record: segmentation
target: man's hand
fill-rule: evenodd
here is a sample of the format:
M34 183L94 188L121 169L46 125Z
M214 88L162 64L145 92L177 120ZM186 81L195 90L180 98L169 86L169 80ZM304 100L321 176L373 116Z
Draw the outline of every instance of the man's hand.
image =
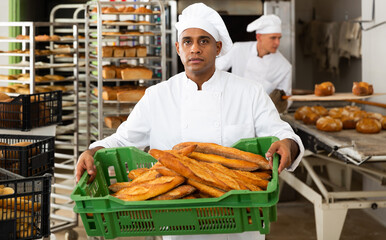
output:
M284 113L282 112L286 111L288 105L288 101L282 98L284 97L282 96L286 96L285 92L283 90L275 89L269 95L274 104L276 108L279 113Z
M76 182L78 182L82 176L85 170L87 170L87 172L90 176L89 180L88 180L87 184L90 184L94 179L97 173L96 168L94 164L94 159L93 157L96 151L103 148L104 147L98 147L84 151L80 156L76 167Z
M278 171L279 175L280 174L282 170L289 167L299 154L299 147L297 143L294 140L290 139L283 139L283 140L275 142L274 142L268 150L266 154L266 158L268 158L271 168L273 163L272 158L274 153L278 153L281 156Z

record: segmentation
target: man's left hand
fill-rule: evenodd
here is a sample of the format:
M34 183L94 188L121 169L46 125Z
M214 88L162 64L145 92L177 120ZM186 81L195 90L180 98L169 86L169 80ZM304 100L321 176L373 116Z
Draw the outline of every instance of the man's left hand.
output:
M279 175L280 174L282 170L289 167L299 154L299 147L297 143L294 140L290 139L284 139L273 143L266 153L266 158L269 159L269 163L272 169L273 159L273 154L276 153L280 155L281 156L278 171Z

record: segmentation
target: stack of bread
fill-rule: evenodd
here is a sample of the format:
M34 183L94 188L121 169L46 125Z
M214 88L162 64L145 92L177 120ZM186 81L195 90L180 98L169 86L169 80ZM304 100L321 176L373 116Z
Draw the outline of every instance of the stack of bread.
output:
M54 35L39 35L35 36L35 41L60 41L60 36ZM15 38L17 39L22 40L29 40L29 36L27 35L19 35Z
M139 66L133 66L123 65L119 66L109 65L105 65L107 66L103 66L102 73L102 77L105 79L110 79L119 78L123 80L137 80L141 79L148 80L152 79L153 73L153 71L145 67Z
M322 131L333 132L340 131L343 129L356 129L357 132L364 133L379 133L382 128L386 129L384 122L386 117L379 113L367 112L355 106L348 106L340 108L333 108L328 110L321 106L315 106L311 107L307 106L304 106L297 109L293 117L297 120L302 120L306 124L315 124L317 129Z
M109 100L113 101L116 100L122 102L137 102L141 99L145 92L146 88L147 87L139 86L127 85L123 85L121 86L117 86L111 87L107 86L103 86L102 99L105 100ZM93 91L96 96L98 96L98 89L95 87Z
M130 171L128 177L133 180L130 182L120 182L110 185L109 188L113 193L112 195L120 199L127 201L158 200L185 199L219 197L231 190L239 190L262 191L266 189L271 178L272 174L269 163L263 156L239 150L234 148L226 147L212 143L186 142L178 144L171 150L162 151L164 150L151 149L149 152L158 162L150 168L141 168Z
M145 7L141 7L137 8L137 9L132 6L124 6L117 8L113 7L115 6L111 6L109 7L102 7L102 13L106 14L113 13L153 13L153 11L152 10ZM96 7L92 9L92 12L96 13L97 12L97 8Z
M32 219L38 217L41 206L39 202L34 201L28 196L23 196L17 197L11 196L8 198L4 198L0 199L0 210L2 214L0 217L0 221L16 219L16 238L21 239L30 238L37 233L35 224L39 219ZM11 195L15 193L14 189L10 187L5 187L4 185L0 185L0 196Z
M136 46L106 46L102 47L102 57L146 57L147 55L147 50L146 46L138 45Z

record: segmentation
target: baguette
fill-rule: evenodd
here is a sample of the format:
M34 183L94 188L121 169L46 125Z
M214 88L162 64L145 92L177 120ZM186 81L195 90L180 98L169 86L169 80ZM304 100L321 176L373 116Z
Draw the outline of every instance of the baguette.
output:
M16 219L16 223L27 223L32 222L32 216L30 212L26 211L15 211L14 209L4 208L0 208L0 213L1 211L2 215L1 221L9 220L17 218Z
M236 170L234 170L234 171L239 178L243 181L249 183L250 183L263 189L266 189L269 182L269 181L262 179L253 174L253 173Z
M178 187L167 192L156 197L150 200L168 200L179 199L191 194L192 193L196 190L196 188L190 185L182 185Z
M263 172L257 171L255 172L251 172L251 173L260 178L266 180L270 180L272 178L271 174L270 174L266 172Z
M159 167L153 169L155 170L161 174L161 175L166 176L181 176L181 175L174 171L167 168L163 166Z
M146 200L167 192L181 184L185 181L185 178L178 176L170 177L172 176L162 176L151 181L143 183L123 189L115 193L114 196L125 201L137 201Z
M212 164L204 162L203 162L199 164L201 164L207 169L211 171L215 176L227 185L232 189L237 190L247 190L248 188L243 184L239 184L240 181L238 181L234 178L227 174L222 171L220 171L216 168L212 166Z
M233 159L245 160L251 162L257 163L259 165L260 169L266 170L270 169L269 163L270 162L263 157L263 156L256 154L239 150L235 148L227 147L226 147L213 143L188 142L187 142L186 142L175 145L172 150L179 150L185 147L193 144L197 144L196 152L204 153L209 154L214 154L228 158Z
M210 186L216 187L223 190L228 191L232 189L217 178L211 173L207 170L200 166L196 164L197 161L184 156L172 154L171 153L155 149L152 149L148 152L166 167L178 173L186 178L194 180Z
M221 164L229 168L246 171L253 171L258 169L259 165L256 163L243 160L233 159L229 159L218 155L212 154L207 154L198 152L194 152L192 153L188 156L199 161L201 161L217 163ZM193 146L197 146L195 145L190 145Z
M209 186L196 181L191 179L188 179L187 182L188 184L193 186L202 193L211 197L218 197L222 196L225 192L216 188L212 187Z
M132 180L133 180L144 173L150 170L147 168L139 168L137 169L131 170L128 175L128 178Z
M248 182L246 182L239 178L237 174L234 171L234 170L229 169L220 164L216 163L205 163L205 164L210 166L211 169L215 169L226 174L235 180L242 188L243 189L248 189L252 191L261 191L262 189Z
M160 173L154 170L149 170L140 175L132 181L130 182L121 182L115 183L111 185L108 187L111 191L116 192L120 191L122 189L130 187L147 182L151 181L157 178L162 176Z

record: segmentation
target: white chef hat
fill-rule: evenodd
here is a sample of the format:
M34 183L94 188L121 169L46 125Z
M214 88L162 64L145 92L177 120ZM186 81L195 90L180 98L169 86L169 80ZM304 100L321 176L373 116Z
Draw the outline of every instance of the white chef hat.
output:
M192 28L199 28L209 33L217 41L222 41L222 49L219 55L225 55L229 51L233 44L225 24L221 17L216 11L202 3L195 3L185 8L179 16L179 21L174 25L177 29L178 33L178 38L185 29Z
M279 17L275 15L271 14L269 15L264 15L252 22L247 26L247 32L251 32L255 31L257 35L258 33L263 34L277 33L281 33L281 21Z

